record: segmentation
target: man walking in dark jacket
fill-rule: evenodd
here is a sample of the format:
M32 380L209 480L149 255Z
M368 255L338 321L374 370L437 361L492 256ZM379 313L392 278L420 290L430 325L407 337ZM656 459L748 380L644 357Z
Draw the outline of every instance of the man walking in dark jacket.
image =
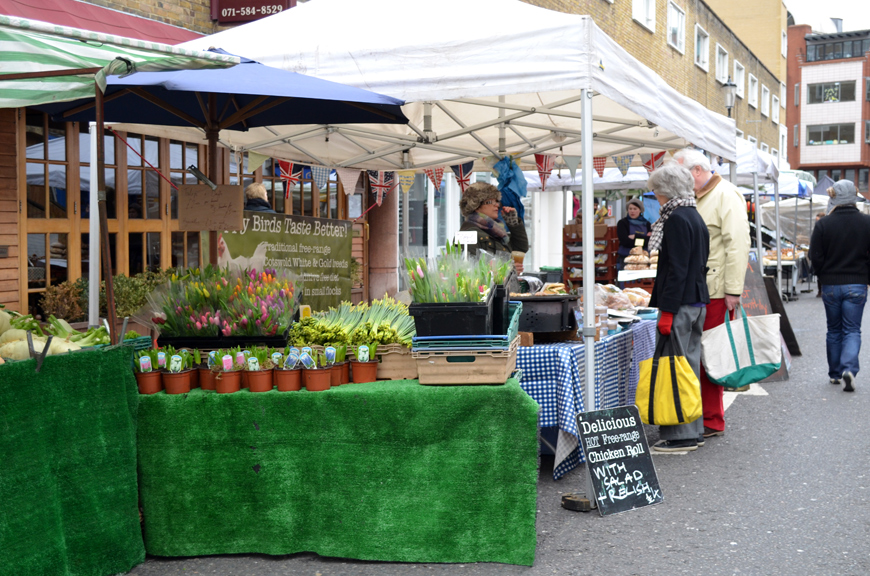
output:
M861 213L856 207L857 195L853 181L841 180L828 189L830 214L818 221L811 237L810 258L820 282L827 321L826 346L830 383L839 386L841 378L846 392L854 392L854 381L859 369L859 355L861 343L861 324L870 278L870 216Z

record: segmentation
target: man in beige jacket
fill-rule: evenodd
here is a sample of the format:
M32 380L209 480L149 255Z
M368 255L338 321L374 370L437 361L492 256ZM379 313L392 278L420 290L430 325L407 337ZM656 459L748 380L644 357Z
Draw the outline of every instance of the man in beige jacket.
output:
M709 330L724 323L726 311L733 311L739 303L742 294L750 247L750 237L747 210L744 198L733 185L712 172L710 162L704 154L694 149L683 149L675 154L674 160L689 169L693 177L698 211L708 227L710 239L710 249L707 264L708 270L706 279L710 298L703 329ZM724 388L709 382L702 364L700 372L705 438L723 435L725 427L723 397Z

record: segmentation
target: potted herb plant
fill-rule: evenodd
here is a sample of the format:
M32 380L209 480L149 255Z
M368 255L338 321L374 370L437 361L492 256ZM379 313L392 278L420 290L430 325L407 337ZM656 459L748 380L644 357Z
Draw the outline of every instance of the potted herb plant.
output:
M218 360L216 358L216 351L213 351L208 354L206 362L198 364L197 369L199 377L200 386L202 390L215 390L215 381L217 373L211 369L218 364ZM199 349L194 352L199 352Z
M274 366L271 357L269 348L259 347L254 349L248 359L245 367L248 383L248 387L251 392L264 392L272 390L273 386L273 370Z
M152 349L139 351L136 356L135 368L135 374L140 395L141 394L153 394L162 390L162 375L160 371L155 368L157 364L157 351Z
M169 357L168 368L163 374L163 383L167 394L178 394L189 393L191 388L191 379L194 372L192 368L192 355L186 350L181 350Z
M274 373L274 377L275 383L279 391L297 391L301 390L302 382L302 369L299 363L299 355L294 352L291 352L289 348L285 348L280 365L276 366Z
M216 356L217 363L213 369L216 373L215 384L215 391L220 394L238 392L240 389L242 372L244 363L241 364L234 360L233 352L241 352L237 349L223 349L217 351Z
M356 360L351 361L351 370L354 383L360 383L375 382L377 378L378 361L376 356L377 346L376 342L368 345L364 344L359 346L356 353Z
M331 370L327 368L325 355L317 353L309 354L306 352L300 356L300 361L303 365L303 378L306 390L313 392L328 390L331 386Z

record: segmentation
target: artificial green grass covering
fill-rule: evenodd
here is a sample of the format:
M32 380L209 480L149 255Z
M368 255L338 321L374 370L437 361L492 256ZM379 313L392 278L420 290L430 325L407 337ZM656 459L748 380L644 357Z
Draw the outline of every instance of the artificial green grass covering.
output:
M100 576L126 572L144 560L145 553L139 521L136 467L135 423L138 395L131 367L132 347L114 347L47 357L37 375L34 359L0 366L0 573L18 576Z
M326 556L385 561L428 562L495 562L532 565L536 549L537 405L512 379L502 386L422 386L415 380L343 385L325 392L281 392L217 394L196 389L187 395L158 394L141 397L138 434L141 494L145 524L146 551L153 555L178 556L236 553L288 554L307 550Z

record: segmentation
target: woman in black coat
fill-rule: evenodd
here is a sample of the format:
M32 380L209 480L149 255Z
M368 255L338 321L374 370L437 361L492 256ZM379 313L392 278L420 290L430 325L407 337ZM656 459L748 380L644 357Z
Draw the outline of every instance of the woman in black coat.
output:
M648 183L662 207L659 218L654 224L649 244L650 249L659 251L656 277L650 305L659 308L657 342L663 335L678 340L688 362L698 379L700 375L701 338L709 296L706 280L707 262L709 251L709 233L706 225L696 208L693 189L694 181L691 173L681 165L672 162L651 173ZM703 417L683 425L659 427L661 440L651 449L658 452L693 451L703 442Z
M619 247L617 253L617 264L618 270L622 270L624 265L625 258L629 255L631 249L635 247L637 239L643 239L643 248L647 250L648 239L651 233L651 224L643 215L643 204L641 200L637 199L628 200L627 207L627 216L621 219L617 223L617 234L619 242Z

